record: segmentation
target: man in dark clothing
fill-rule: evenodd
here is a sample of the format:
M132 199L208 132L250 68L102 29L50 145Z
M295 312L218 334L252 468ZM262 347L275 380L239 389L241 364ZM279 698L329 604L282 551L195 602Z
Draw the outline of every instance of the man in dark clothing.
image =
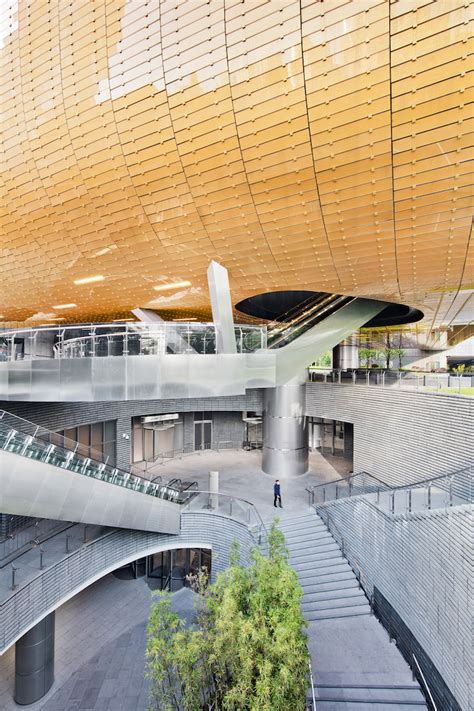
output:
M276 480L274 484L273 490L274 492L274 506L277 507L277 499L279 504L280 508L282 508L281 494L280 485L280 481Z

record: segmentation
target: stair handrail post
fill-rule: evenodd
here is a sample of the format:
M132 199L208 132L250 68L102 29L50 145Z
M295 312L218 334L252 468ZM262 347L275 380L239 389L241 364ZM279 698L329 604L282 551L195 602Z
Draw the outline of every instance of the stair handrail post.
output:
M349 482L348 486L349 494L349 499L352 495L352 491L353 485L352 477L349 477Z
M428 510L431 510L431 497L432 499L431 492L431 484L428 485L427 494L427 504Z
M408 512L411 513L412 509L412 491L411 487L408 491Z
M454 477L452 475L449 480L449 506L452 507L453 503L453 481Z
M392 491L390 495L390 510L392 514L394 514L395 506L395 493Z

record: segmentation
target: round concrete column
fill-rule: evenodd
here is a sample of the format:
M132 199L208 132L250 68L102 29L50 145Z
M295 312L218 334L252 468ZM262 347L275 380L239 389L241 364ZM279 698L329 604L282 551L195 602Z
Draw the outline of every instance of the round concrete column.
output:
M47 693L54 681L54 656L55 634L55 613L53 612L36 625L16 642L15 649L15 686L14 699L17 704L24 705L31 704L40 699Z
M263 471L278 478L290 477L306 473L308 469L308 440L306 422L304 414L305 392L305 384L281 386L265 389L264 394L263 429L262 467Z

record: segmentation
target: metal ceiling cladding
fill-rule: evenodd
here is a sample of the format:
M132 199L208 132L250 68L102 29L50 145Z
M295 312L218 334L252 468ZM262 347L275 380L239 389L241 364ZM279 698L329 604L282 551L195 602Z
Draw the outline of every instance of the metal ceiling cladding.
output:
M173 316L211 316L204 271L213 258L228 267L235 302L265 291L296 289L363 296L420 306L432 321L448 323L467 298L463 291L472 275L469 248L471 221L471 168L465 149L469 147L470 92L469 67L470 7L464 0L446 2L367 0L341 4L340 0L267 2L223 0L170 3L154 0L83 3L35 3L19 0L3 8L2 93L3 212L0 218L2 295L0 309L7 324L55 317L53 304L76 303L75 311L61 312L68 320L85 321L127 317L136 306L156 308ZM157 294L153 285L189 281L191 285ZM89 275L105 276L99 283L73 284Z

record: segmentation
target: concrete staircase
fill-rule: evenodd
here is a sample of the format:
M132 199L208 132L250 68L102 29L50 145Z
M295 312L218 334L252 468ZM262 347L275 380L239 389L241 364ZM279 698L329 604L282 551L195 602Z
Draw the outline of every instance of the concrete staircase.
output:
M411 672L395 646L389 642L388 635L370 611L369 603L352 570L322 520L315 512L292 517L283 516L279 526L285 537L292 567L296 570L303 592L302 608L308 623L308 640L315 678L317 711L413 711L427 708L425 700L418 684L412 680ZM308 709L312 706L308 696Z
M365 615L370 615L370 607L366 596L359 587L356 576L343 556L340 549L320 517L315 512L282 521L279 526L285 536L286 544L290 554L290 563L297 573L304 594L302 606L307 621Z

